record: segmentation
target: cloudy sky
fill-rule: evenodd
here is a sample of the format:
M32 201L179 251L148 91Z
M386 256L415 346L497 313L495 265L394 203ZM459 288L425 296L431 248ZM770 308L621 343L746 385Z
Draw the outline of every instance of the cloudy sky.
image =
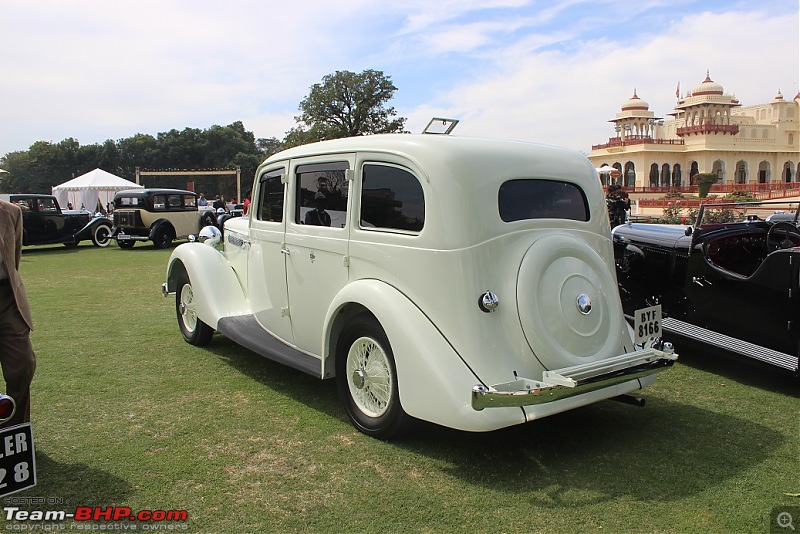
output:
M745 106L771 101L779 89L789 99L800 91L800 25L797 0L353 0L73 0L0 0L0 155L27 148L38 140L57 142L72 136L83 145L189 127L203 129L240 120L257 137L284 137L311 85L337 70L381 69L398 88L392 103L414 133L422 130L432 116L460 118L455 134L529 140L567 146L584 152L615 134L608 122L635 90L659 117L673 111L677 83L685 93L709 75Z

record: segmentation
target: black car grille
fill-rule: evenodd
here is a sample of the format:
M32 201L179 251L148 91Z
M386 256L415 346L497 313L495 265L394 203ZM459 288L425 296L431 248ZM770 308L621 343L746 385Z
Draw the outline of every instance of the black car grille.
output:
M688 253L677 252L675 256L675 263L673 273L673 284L677 286L683 286L684 284L688 268L689 259L688 258Z

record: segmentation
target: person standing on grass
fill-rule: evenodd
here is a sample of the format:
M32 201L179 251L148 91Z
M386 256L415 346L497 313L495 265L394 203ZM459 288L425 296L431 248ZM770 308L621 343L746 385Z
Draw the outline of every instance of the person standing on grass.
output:
M23 224L21 208L14 204L0 200L0 363L6 386L6 393L12 397L16 404L16 411L13 417L2 426L8 427L30 421L30 386L36 369L36 360L30 339L33 322L25 288L19 274L22 246Z

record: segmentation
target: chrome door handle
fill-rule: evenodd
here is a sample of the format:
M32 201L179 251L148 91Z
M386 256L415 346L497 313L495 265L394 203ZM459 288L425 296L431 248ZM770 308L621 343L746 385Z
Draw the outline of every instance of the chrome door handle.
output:
M283 246L280 250L281 253L286 255L290 255L290 251L288 248L284 247Z

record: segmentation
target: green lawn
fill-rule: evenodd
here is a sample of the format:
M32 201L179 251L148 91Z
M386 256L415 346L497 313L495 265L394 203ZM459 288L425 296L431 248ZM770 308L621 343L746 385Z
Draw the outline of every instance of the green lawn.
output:
M78 506L126 506L134 509L187 510L190 532L769 532L770 510L779 505L799 505L800 382L775 373L685 350L676 366L643 393L648 405L642 409L608 401L515 428L488 434L469 434L423 424L401 441L386 443L360 435L347 421L332 381L323 382L263 359L219 336L204 350L184 343L176 325L173 298L164 299L159 292L169 253L143 244L125 252L112 244L109 248L30 247L24 250L21 271L29 292L37 327L32 336L39 364L33 386L33 422L39 485L18 495L63 498L65 511Z

